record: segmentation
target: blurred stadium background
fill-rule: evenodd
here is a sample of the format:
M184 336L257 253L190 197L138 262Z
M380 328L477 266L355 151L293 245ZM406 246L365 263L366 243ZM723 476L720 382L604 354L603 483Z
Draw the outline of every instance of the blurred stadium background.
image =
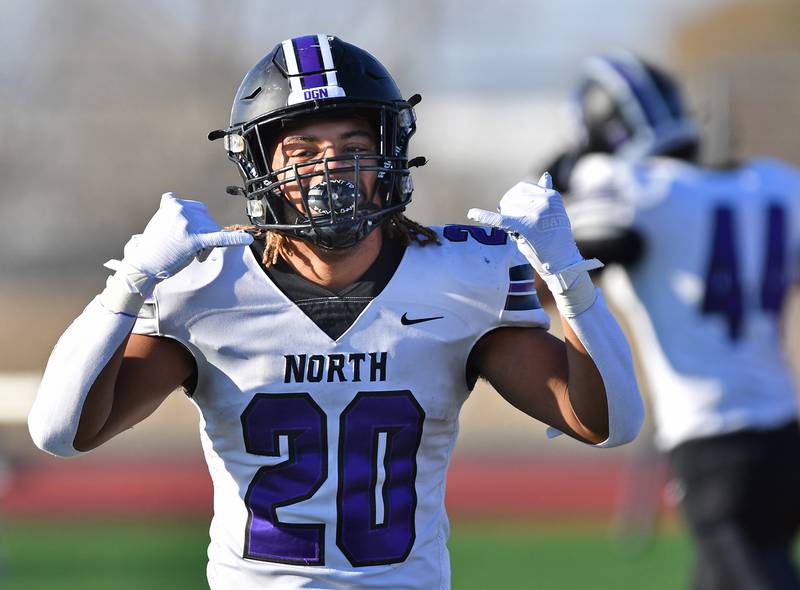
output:
M207 131L226 125L230 102L243 73L278 41L299 34L328 31L371 51L388 67L406 93L422 92L418 130L411 152L428 156L430 164L416 173L412 216L425 223L463 222L469 206L493 207L502 192L520 177L532 174L565 139L567 122L562 105L585 55L617 47L626 47L680 75L708 139L703 157L710 163L768 153L800 165L800 5L794 0L625 0L497 1L409 0L399 3L342 0L288 5L271 1L153 0L106 2L99 0L0 0L0 260L0 453L4 466L0 488L0 588L202 588L211 492L197 437L197 415L191 403L177 395L141 426L87 456L65 462L35 451L23 422L50 349L67 324L103 285L105 260L119 256L127 236L142 229L166 189L206 202L222 225L242 221L243 203L223 191L238 179L219 145L205 141ZM621 449L598 451L565 439L546 440L543 427L515 412L489 389L479 387L464 408L461 435L448 484L455 588L675 588L683 586L691 556L671 502L663 467L645 432L637 443ZM795 305L787 327L794 359L798 354Z

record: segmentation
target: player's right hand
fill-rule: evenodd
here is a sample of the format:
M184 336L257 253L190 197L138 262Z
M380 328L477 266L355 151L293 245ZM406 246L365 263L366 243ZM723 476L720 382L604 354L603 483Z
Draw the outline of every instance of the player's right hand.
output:
M191 200L181 199L171 192L162 194L160 206L141 234L134 235L125 246L123 262L156 280L160 280L172 276L184 268L197 256L202 261L214 247L245 246L253 242L253 236L243 231L224 231L211 217L205 204Z

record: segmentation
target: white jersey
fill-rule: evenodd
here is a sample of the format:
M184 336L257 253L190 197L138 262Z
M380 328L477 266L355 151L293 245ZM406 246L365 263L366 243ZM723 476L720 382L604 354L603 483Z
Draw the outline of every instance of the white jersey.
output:
M641 258L625 270L615 266L606 271L603 284L606 296L625 319L637 349L653 404L658 444L667 450L687 440L750 428L770 428L786 423L796 416L796 401L789 368L781 348L780 314L786 290L795 282L800 258L800 173L775 161L758 160L733 170L707 170L674 159L654 158L632 164L595 154L583 158L572 173L570 214L578 241L599 241L631 228L644 240Z
M448 524L444 504L446 473L457 434L459 409L469 394L467 359L479 337L500 326L548 327L550 321L538 302L532 280L532 269L504 233L463 226L437 228L443 245L409 246L392 279L340 338L332 340L271 282L248 248L216 249L205 263L196 262L158 286L154 297L134 331L177 339L193 354L199 375L192 399L201 412L201 439L214 487L214 515L210 531L208 578L213 590L269 588L449 589Z

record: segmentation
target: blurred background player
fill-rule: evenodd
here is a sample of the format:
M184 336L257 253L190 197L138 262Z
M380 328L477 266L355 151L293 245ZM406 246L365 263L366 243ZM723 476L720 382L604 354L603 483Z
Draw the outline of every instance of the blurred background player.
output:
M568 201L576 237L583 255L616 264L602 274L605 289L632 336L654 412L657 445L668 453L682 508L697 548L693 589L800 589L791 551L800 520L800 447L795 390L782 347L781 321L788 290L796 283L800 260L800 172L782 162L763 158L716 170L697 165L700 137L674 79L626 51L587 59L572 105L576 131L574 144L550 165L557 189L570 193Z

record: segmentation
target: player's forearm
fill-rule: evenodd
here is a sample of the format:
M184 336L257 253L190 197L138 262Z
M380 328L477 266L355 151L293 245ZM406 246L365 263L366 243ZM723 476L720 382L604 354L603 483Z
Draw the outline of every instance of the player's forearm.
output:
M608 407L603 379L597 367L583 344L575 333L567 319L561 318L568 360L568 379L567 394L569 407L580 427L575 429L582 437L593 444L597 444L607 439L609 434L609 424Z
M97 378L126 340L135 322L135 316L113 312L102 306L99 295L84 310L59 339L49 359L28 418L29 431L36 445L49 453L61 456L74 456L80 451L74 446L86 399ZM107 418L113 396L113 390L107 390L97 406L99 410L84 424L84 431L95 429L97 423Z
M605 439L594 443L604 447L616 446L633 440L641 428L644 417L643 403L638 388L630 349L620 327L606 305L601 293L597 290L596 299L590 307L575 316L562 316L568 346L569 370L569 395L575 414L582 423L597 433L605 433Z
M131 273L129 268L122 268L109 278L105 288L72 323L58 341L49 359L32 408L28 418L29 431L36 445L44 451L60 456L72 456L96 446L90 443L103 428L112 413L116 380L121 364L125 346L145 298L139 287L146 286L146 293L150 293L154 283L141 273Z
M114 406L116 384L124 356L125 349L130 335L128 335L119 346L107 364L102 369L88 391L82 407L78 426L73 441L73 447L81 453L92 449L100 445L97 441L99 435L108 422Z

